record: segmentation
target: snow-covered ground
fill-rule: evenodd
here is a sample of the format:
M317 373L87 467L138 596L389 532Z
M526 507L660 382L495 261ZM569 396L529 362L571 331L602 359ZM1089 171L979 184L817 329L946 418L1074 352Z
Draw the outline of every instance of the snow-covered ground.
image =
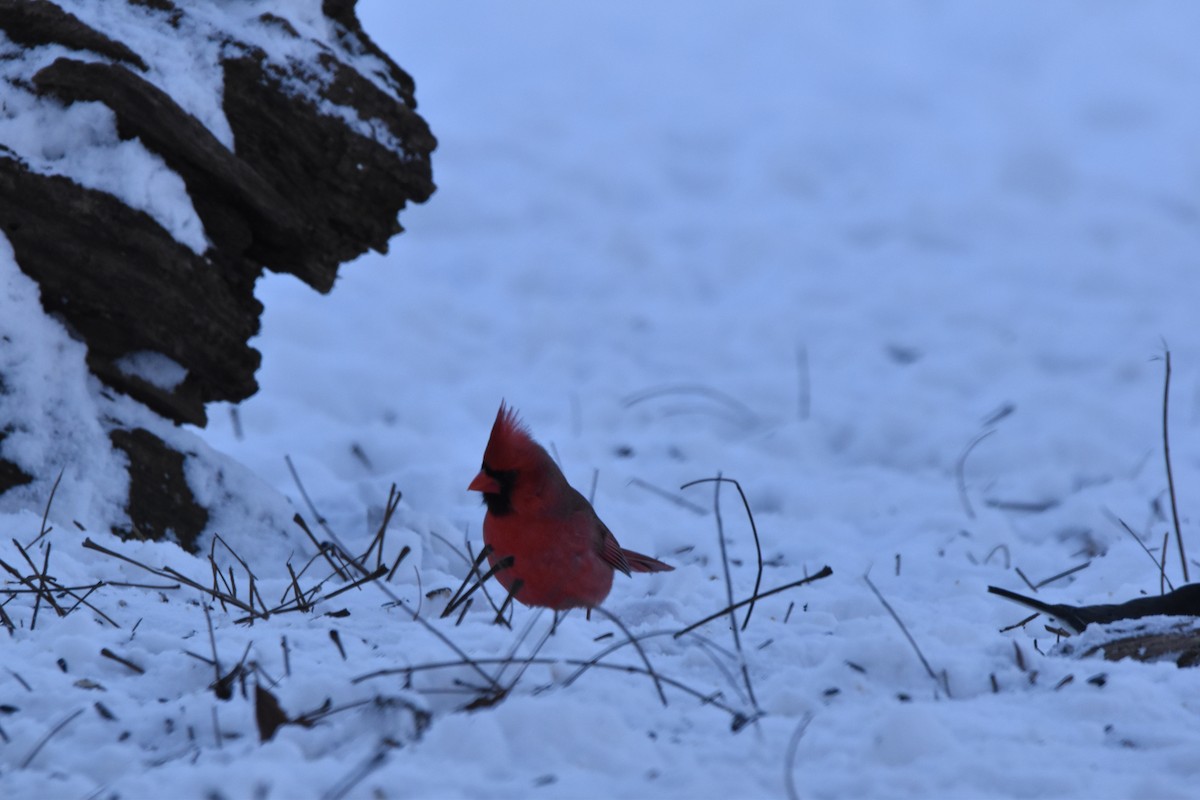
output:
M1200 672L1055 654L1043 618L1004 633L1025 611L985 593L989 583L1020 589L1086 562L1088 566L1039 590L1049 602L1106 603L1158 591L1158 568L1109 515L1125 519L1157 557L1168 523L1161 435L1164 342L1172 350L1171 443L1185 542L1200 554L1200 340L1195 319L1200 287L1200 57L1196 3L974 3L398 2L362 0L364 28L417 79L419 107L439 138L433 200L405 212L390 254L352 263L327 298L284 276L263 279L262 390L236 412L214 407L205 440L259 476L207 455L257 500L215 515L214 529L251 567L266 604L278 604L315 548L287 519L297 509L324 539L284 460L288 455L312 502L351 551L366 550L393 482L404 494L384 543L384 564L413 548L392 577L298 611L239 625L240 610L207 603L223 673L244 657L252 676L218 700L200 591L106 586L87 598L115 624L83 610L61 619L27 592L3 606L19 629L0 646L0 796L14 797L269 797L773 797L1002 797L1193 797L1200 772ZM515 406L603 517L624 545L676 564L676 572L618 579L605 607L634 633L664 685L665 706L645 673L573 666L626 639L611 620L571 613L548 639L550 615L519 607L509 631L478 601L458 623L437 616L468 567L454 548L479 547L483 507L468 491L501 398ZM764 591L831 567L833 576L759 601L736 647L725 618L678 639L670 635L728 604L710 483L680 491L683 483L722 474L741 482L762 540ZM117 580L164 587L175 582L81 546L83 539L211 586L211 565L168 544L122 543L52 506L53 530L30 550L65 586ZM735 489L720 495L735 600L750 597L757 577L754 541ZM253 714L256 682L293 717L333 704L315 727L286 726L260 744ZM1 538L28 544L41 531L41 505L0 515ZM458 710L492 680L513 688L504 700L474 711ZM918 643L936 682L864 579L867 574ZM60 328L29 320L59 345L54 358L82 365ZM218 543L215 557L248 594L246 570ZM600 660L642 669L644 661L627 645ZM460 659L458 648L480 666L393 672ZM7 268L5 298L26 298L29 289ZM299 580L307 590L330 572L320 559ZM30 572L14 544L0 544L0 559ZM537 650L544 663L500 665ZM1167 573L1181 583L1173 541Z

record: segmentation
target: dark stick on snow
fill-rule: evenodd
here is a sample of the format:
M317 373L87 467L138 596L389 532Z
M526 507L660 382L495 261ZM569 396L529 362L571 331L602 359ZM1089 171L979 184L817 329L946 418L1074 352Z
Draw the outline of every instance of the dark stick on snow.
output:
M495 682L497 686L501 685L501 679L509 667L516 663L516 653L532 633L535 626L542 615L543 610L538 607L510 648L502 666L495 675ZM560 620L557 609L553 613L551 624L542 635L537 644L526 658L521 659L522 665L518 676L502 689L502 694L506 694L515 686L521 675L545 645L549 637L555 633L557 624ZM570 608L563 612L562 620L570 613Z
M1000 633L1004 633L1024 626L1039 616L1040 616L1041 612L1034 611L1036 612L1018 622L1000 629L999 630Z
M329 636L337 648L344 662L347 658L346 653L341 641L339 633L336 629L331 629L329 632Z
M213 663L215 674L215 679L214 686L219 686L223 678L219 657L215 640L215 636L210 614L206 603L202 599L200 603L205 616L213 659Z
M395 483L391 483L381 522L378 530L364 554L358 559L361 565L365 564L373 550L378 547L376 559L376 568L382 563L385 536L391 520L402 498L402 494L398 489Z
M473 604L475 598L468 598L468 600L463 604L462 609L455 623L455 627L460 626L463 620Z
M1028 578L1019 567L1015 567L1014 570L1016 573L1024 582L1030 590L1036 593L1037 592L1037 588Z
M386 580L389 581L393 578L398 567L403 560L408 556L411 551L411 546L405 545L401 550L397 558L388 573Z
M462 582L449 601L446 609L441 616L443 618L449 616L457 605L459 600L471 579L475 576L480 565L486 557L492 550L490 545L485 544L476 558L470 563L470 567Z
M653 668L647 656L638 639L634 637L618 616L597 605L594 610L604 616L618 626L635 649L646 668L646 673L652 677L661 702L665 708L668 704L659 674Z
M1040 581L1036 586L1032 587L1035 591L1047 585L1084 569L1090 566L1091 561L1088 561L1074 567L1070 568L1051 577Z
M39 535L26 546L31 547L52 530L47 524L49 512L57 489L65 471L65 467L62 467L56 479L49 494L47 502L44 511Z
M307 611L308 605L305 601L305 596L299 584L298 578L289 560L285 565L288 572L291 578L291 591L295 598L297 608L301 611ZM285 589L284 598L285 600L287 592Z
M39 572L25 549L14 537L13 543L33 571L33 577L37 577L41 593L37 596L39 600L43 596L60 617L66 616L65 612L55 601L48 585L48 564L52 543L48 543L46 551L42 570ZM35 619L36 617L36 603L35 605Z
M647 482L642 479L636 477L629 480L629 485L636 486L652 493L676 505L686 509L700 516L705 516L709 511L705 508Z
M511 628L511 624L504 616L505 611L507 610L514 599L515 595L523 588L524 583L523 579L517 578L510 587L506 598L498 610L494 624L503 624L507 627Z
M767 591L739 602L730 607L726 607L679 631L674 634L676 638L680 637L707 623L727 614L758 599L762 599L830 576L834 573L827 564L819 572L802 579Z
M466 555L450 540L434 531L430 530L429 534L447 546L461 559L468 565L467 581L473 576L482 579L482 573L476 564L476 558L469 540L467 531L464 529L464 545L467 551ZM481 588L485 597L495 612L499 613L499 609L492 599L485 583Z
M486 585L481 587L484 596L494 612L499 613L499 608L491 597ZM465 540L464 543L466 547L468 555L475 556L469 540ZM475 571L477 575L482 575L478 567Z
M21 769L26 769L44 746L56 735L77 717L83 713L84 709L78 709L60 722L43 737L25 758L21 764Z
M758 420L758 415L742 402L725 393L707 386L706 385L674 385L654 388L627 395L622 401L625 407L629 408L637 404L657 397L675 394L692 394L707 397L725 406L740 415L746 424L755 424Z
M960 500L969 519L975 519L976 515L969 498L966 485L965 472L965 463L972 450L987 437L995 433L995 429L991 429L978 436L967 445L956 464L956 474L957 484Z
M696 480L681 486L681 491L691 486L710 481L716 483L718 494L721 481L733 484L737 490L741 499L749 521L756 548L757 568L756 578L752 598L740 629L745 630L749 623L754 606L754 599L757 595L761 586L763 570L763 561L761 544L754 518L747 499L739 482L733 479L723 478L718 474L717 478ZM728 579L728 568L726 567L727 586L729 597L729 601L732 605L732 589ZM723 535L722 537L722 556L725 557ZM714 499L714 511L718 507Z
M455 598L446 608L440 616L444 618L449 616L477 590L483 586L488 578L504 570L511 568L514 558L510 555L498 561L485 573L460 597ZM485 545L476 561L477 564L486 554L490 548ZM468 573L468 580L472 573Z
M724 574L732 635L745 687L755 713L755 719L761 717L762 713L755 696L750 678L744 651L742 647L736 617L732 608L734 604L731 574L730 569L719 501L722 481L720 472L718 472L714 486L714 503L713 507L716 523Z
M293 520L306 534L310 540L338 576L344 580L348 579L348 577L339 565L333 560L326 547L319 542L299 513L294 516Z
M382 669L352 678L352 684L357 684L372 679L394 675L408 675L415 672L442 669L449 669L475 665L492 664L511 666L514 662L514 657L483 658L471 661L463 660L423 664L403 667ZM635 674L647 674L644 667L635 665L625 665L586 661L579 659L560 659L548 657L520 658L521 663L525 665L563 665L611 670ZM669 676L660 674L659 678L664 684L678 689L698 699L705 705L711 705L727 713L742 725L751 720L742 712L719 700L719 693L707 695L684 683Z
M382 744L377 750L364 761L343 777L322 795L322 800L340 800L350 793L358 784L372 773L380 768L387 762L388 752Z
M114 653L106 648L100 649L100 655L121 664L137 674L145 674L145 669L137 664Z
M1160 595L1164 595L1164 583L1166 580L1165 566L1167 558L1167 549L1169 537L1169 532L1164 532L1163 542L1161 547L1162 557L1159 566L1160 588Z
M69 615L75 611L80 605L86 606L114 627L119 629L121 626L92 604L87 602L87 598L95 591L100 588L111 584L101 581L91 586L87 587L87 592L81 597L71 589L59 587L55 590L64 592L71 597L76 599L76 603L65 611L65 615Z
M340 587L334 591L313 601L313 604L323 600L328 600L353 589L359 588L363 585L377 580L385 575L387 571L387 567L381 565L374 571L363 576L351 583Z
M1183 579L1186 584L1190 580L1181 531L1170 456L1168 421L1169 394L1171 373L1171 358L1169 349L1164 349L1165 371L1162 408L1162 424L1164 456L1173 523L1181 564Z
M807 712L790 739L785 758L784 771L784 780L786 790L789 800L799 800L799 794L795 786L794 773L795 764L800 742L813 718L813 713Z
M1004 556L1004 568L1007 569L1011 567L1011 556L1009 548L1006 544L1001 543L992 548L982 562L985 566L991 561L992 556L998 552L1002 552Z
M911 645L935 685L944 690L949 698L950 696L948 680L944 685L930 665L920 649L914 638L896 612L879 591L867 575L863 575L863 579L874 594L895 621Z
M1175 587L1165 575L1164 568L1164 563L1152 553L1135 531L1122 519L1114 515L1111 511L1106 508L1102 508L1101 510L1109 520L1118 524L1130 535L1152 561L1160 573L1160 594L1163 593L1162 583L1165 581L1167 587L1174 591Z

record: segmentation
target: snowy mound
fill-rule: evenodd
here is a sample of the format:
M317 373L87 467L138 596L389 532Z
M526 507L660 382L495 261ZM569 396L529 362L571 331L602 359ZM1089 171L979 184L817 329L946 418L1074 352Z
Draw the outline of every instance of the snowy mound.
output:
M350 4L290 3L34 2L0 5L0 227L5 237L3 276L9 290L0 324L10 329L0 390L5 427L0 434L0 504L9 509L38 506L61 471L63 498L91 494L83 523L142 537L172 536L189 548L206 527L210 511L185 473L216 469L211 464L193 466L199 446L170 423L205 424L207 402L241 400L255 392L259 353L250 346L262 309L252 290L264 268L294 274L321 292L330 289L340 264L372 248L383 253L399 227L397 211L432 192L429 155L435 141L415 109L412 80L364 35Z

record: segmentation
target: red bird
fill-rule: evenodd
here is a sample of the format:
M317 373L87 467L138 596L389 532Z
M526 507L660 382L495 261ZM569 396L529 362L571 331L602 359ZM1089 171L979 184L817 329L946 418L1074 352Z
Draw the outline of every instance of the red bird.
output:
M669 571L675 568L643 554L621 548L616 539L583 496L571 486L545 449L538 445L513 410L501 403L485 452L481 469L467 489L481 492L487 508L483 526L483 541L492 548L488 556L491 566L511 555L513 565L494 574L498 581L523 604L560 610L578 607L590 609L600 605L611 591L614 569L624 573Z

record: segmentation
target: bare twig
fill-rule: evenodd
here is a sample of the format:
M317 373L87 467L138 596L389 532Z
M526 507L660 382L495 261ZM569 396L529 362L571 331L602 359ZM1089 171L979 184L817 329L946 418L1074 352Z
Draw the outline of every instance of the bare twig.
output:
M343 580L347 580L348 577L343 569L333 559L329 552L329 548L318 541L313 533L299 513L294 516L293 520L306 534L337 575Z
M1169 531L1164 533L1161 549L1162 557L1159 566L1160 588L1160 595L1164 594L1164 584L1166 580L1165 564L1167 559L1169 535Z
M1014 567L1014 570L1018 575L1025 583L1029 589L1035 593L1037 592L1037 587L1033 584L1019 567Z
M712 614L695 623L673 634L678 638L715 619L752 602L757 599L762 599L787 590L794 588L831 576L834 571L827 565L818 572L805 578L761 593L754 597L746 599Z
M1087 561L1043 580L1038 583L1033 587L1034 591L1040 588L1084 569L1090 566L1091 561Z
M645 665L647 674L652 677L662 705L666 707L668 703L663 690L660 676L653 668L639 640L633 636L621 620L614 614L597 605L594 610L607 618L619 627L636 650L642 661Z
M912 635L898 615L872 582L868 575L864 575L863 579L874 594L895 621L911 645L928 674L938 688L943 689L950 698L948 681L944 681L938 677L923 654Z
M784 778L785 786L789 800L799 800L799 794L796 788L794 778L794 768L800 742L813 718L812 712L807 712L798 725L789 742L785 758L784 771Z
M56 725L42 738L21 763L21 769L27 768L43 747L56 735L81 714L83 713L84 709L79 709L69 715Z
M50 532L51 528L47 525L49 512L57 489L65 472L65 467L62 467L50 491L44 511L39 535L26 546L31 547Z
M100 655L121 664L137 674L145 674L145 669L139 665L127 659L117 655L106 648L100 649Z
M1169 349L1164 349L1165 370L1162 409L1162 429L1164 456L1173 523L1180 559L1184 584L1189 581L1189 575L1187 559L1185 553L1180 524L1170 456L1170 449L1168 427L1168 410L1171 369L1171 357Z
M968 444L956 463L956 474L958 490L961 502L969 519L975 519L976 515L969 498L966 485L965 472L965 466L966 460L974 448L986 438L996 432L994 428L979 435Z
M626 408L657 397L675 394L690 394L703 396L713 400L740 415L744 423L750 425L755 424L758 420L758 415L742 402L723 392L704 385L674 385L654 388L631 394L622 399Z
M459 587L452 596L441 616L443 618L450 616L458 605L467 598L462 595L472 577L476 575L479 567L483 561L492 550L490 545L485 544L478 555L473 562L471 562L467 573ZM482 583L481 579L478 583Z
M1160 563L1160 559L1154 556L1134 530L1122 519L1116 516L1106 508L1101 508L1102 512L1112 521L1119 524L1134 540L1151 559L1160 573L1160 594L1164 593L1163 585L1164 581L1168 587L1173 591L1174 587L1170 580L1165 574L1165 557Z
M719 502L722 477L719 471L714 484L714 494L713 509L715 517L725 580L731 630L740 668L747 693L755 712L755 718L761 716L762 712L758 704L754 693L744 652L741 643L736 617L733 611L734 604L732 582Z
M1035 612L1018 622L1000 629L999 632L1002 633L1018 628L1022 627L1030 622L1039 616L1041 612Z
M398 489L395 483L392 483L389 489L389 494L384 508L384 512L377 532L364 554L359 560L361 564L365 566L367 560L374 549L378 547L376 562L376 568L382 563L385 535L394 514L402 498L402 494Z
M717 492L722 481L732 483L736 488L743 503L750 525L756 548L757 564L757 570L755 584L751 600L740 630L745 630L748 625L754 606L754 599L758 594L762 582L763 566L762 549L754 518L747 499L739 482L733 479L723 478L718 474L717 478L701 479L690 482L681 486L681 491L691 486L706 482L714 482L718 483ZM731 586L729 601L732 605ZM724 544L722 544L722 554L724 559Z
M672 503L700 516L704 516L708 513L707 509L686 499L658 487L645 481L640 478L635 477L629 481L629 485L638 487L650 492Z
M451 661L383 669L352 678L353 684L391 675L409 675L416 672L491 664L510 665L517 660L513 656L501 658ZM659 673L659 679L666 685L678 689L708 705L713 706L729 714L739 729L753 718L719 700L719 694L705 694L678 680ZM521 663L527 665L564 665L612 670L635 674L648 674L643 666L611 664L602 662L594 663L580 659L560 659L548 657L520 658Z

